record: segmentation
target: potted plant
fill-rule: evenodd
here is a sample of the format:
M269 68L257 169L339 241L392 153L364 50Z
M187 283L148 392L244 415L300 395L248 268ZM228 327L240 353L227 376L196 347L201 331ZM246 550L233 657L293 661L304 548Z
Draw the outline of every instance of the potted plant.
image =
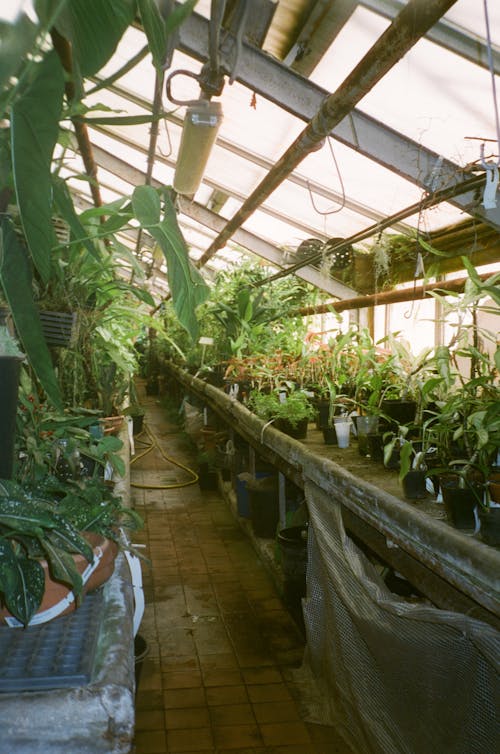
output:
M200 490L205 491L212 491L217 489L218 485L218 475L215 458L215 447L212 451L205 450L198 453L197 460L197 464L198 468L197 473Z
M53 477L47 477L36 486L28 486L5 480L0 483L0 597L5 607L3 617L12 625L17 621L26 626L40 609L50 610L49 598L62 602L60 610L72 609L85 590L95 588L111 575L117 545L120 541L118 526L137 528L140 524L140 518L133 510L123 507L118 499L97 480L81 486L75 483L62 482ZM54 615L55 610L37 618L37 622ZM93 567L98 565L101 571L97 573Z
M262 419L267 422L273 421L276 428L297 439L302 439L306 436L308 422L314 418L314 409L308 396L304 391L295 389L283 390L276 389L266 394L255 391L250 394L249 407Z

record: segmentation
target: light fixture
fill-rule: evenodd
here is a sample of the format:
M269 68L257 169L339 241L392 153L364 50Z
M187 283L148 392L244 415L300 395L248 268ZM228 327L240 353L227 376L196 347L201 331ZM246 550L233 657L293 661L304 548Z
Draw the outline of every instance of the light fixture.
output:
M185 115L182 136L178 154L173 184L174 190L179 194L193 197L200 184L223 117L221 103L202 98L196 101L191 101L188 106Z

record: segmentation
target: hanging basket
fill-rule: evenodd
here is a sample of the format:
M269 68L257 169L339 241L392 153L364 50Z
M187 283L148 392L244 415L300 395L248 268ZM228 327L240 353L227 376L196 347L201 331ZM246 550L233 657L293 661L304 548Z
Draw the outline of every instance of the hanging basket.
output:
M42 330L46 343L50 347L66 347L70 346L74 339L76 334L77 314L74 312L60 312L56 311L40 310L39 314ZM5 307L0 307L0 324L7 325L12 333L17 337L12 320L12 316L9 308Z
M369 293L373 293L375 289L375 268L374 259L372 254L363 253L354 253L353 262L354 275L353 276L353 284L355 289L360 293L364 294Z
M340 271L350 266L353 261L353 249L351 244L345 248L329 254L329 250L344 240L342 237L336 237L328 240L325 245L324 250L327 255L329 255L330 261L330 271Z
M42 310L39 313L42 329L47 345L53 347L68 347L72 342L76 327L76 313L51 311Z

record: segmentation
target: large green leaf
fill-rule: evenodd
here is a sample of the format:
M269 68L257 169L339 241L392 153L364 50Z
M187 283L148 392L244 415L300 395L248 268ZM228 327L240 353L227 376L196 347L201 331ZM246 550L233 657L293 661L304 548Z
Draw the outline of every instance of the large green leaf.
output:
M138 0L138 7L144 31L147 37L155 68L159 71L163 70L164 66L168 61L174 45L169 37L192 11L198 0L188 0L177 6L165 19L162 15L155 0Z
M207 299L209 290L202 277L189 260L188 249L177 222L175 209L166 191L164 193L164 216L161 220L160 201L157 191L149 186L140 186L134 190L132 201L135 214L141 224L155 239L159 243L167 263L167 274L174 307L179 320L194 340L197 338L198 328L195 312L197 306Z
M16 72L19 68L25 55L32 47L38 31L37 27L25 14L21 14L14 25L0 21L0 91L8 84L10 79Z
M50 255L56 240L51 220L52 206L51 177L50 173L52 154L57 140L64 87L63 71L56 53L52 51L38 65L35 75L27 89L13 107L11 122L13 174L18 206L23 227L32 258L44 282L48 280L50 272Z
M93 76L106 64L113 54L124 32L133 23L136 12L136 0L68 0L65 8L59 17L57 24L58 31L71 42L75 69L84 77Z
M81 223L75 210L72 198L65 182L60 178L53 176L52 183L55 203L62 217L70 227L73 237L81 242L87 250L95 259L99 260L100 256L93 243L89 238L85 229Z
M82 578L76 566L74 556L53 544L48 537L41 541L42 546L48 560L50 574L53 580L61 581L70 586L77 596L81 593L83 585Z
M39 609L45 590L45 572L38 561L18 555L12 565L11 580L8 587L4 592L5 604L10 612L25 625L29 623L33 614Z
M48 348L45 341L37 309L33 300L31 274L28 258L24 248L17 239L11 220L5 217L0 222L0 282L12 314L16 329L31 366L50 400L57 408L62 410L62 402L59 387Z

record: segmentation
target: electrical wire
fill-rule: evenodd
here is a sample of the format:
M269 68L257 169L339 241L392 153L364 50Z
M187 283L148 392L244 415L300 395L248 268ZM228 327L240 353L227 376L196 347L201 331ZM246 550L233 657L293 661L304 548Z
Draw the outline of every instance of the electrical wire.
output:
M130 486L134 488L145 489L154 489L158 490L175 489L189 486L198 482L199 477L192 469L178 461L175 460L166 454L161 447L156 437L146 424L145 428L138 437L145 433L149 441L149 443L143 451L133 457L130 463L131 466L138 461L154 450L158 451L164 460L188 472L193 478L189 481L163 485L154 485L134 483L131 482Z
M497 163L500 167L500 119L496 93L495 71L493 63L492 46L489 20L488 9L488 4L487 0L483 0L486 33L487 43L488 63L492 84L493 104L495 117L497 141L499 152Z
M340 183L342 195L340 206L331 210L323 211L319 210L315 203L309 180L306 180L306 183L312 206L316 213L322 216L327 216L338 213L345 207L346 201L346 194L343 180L337 160L332 146L330 137L327 137L326 141L327 141Z

